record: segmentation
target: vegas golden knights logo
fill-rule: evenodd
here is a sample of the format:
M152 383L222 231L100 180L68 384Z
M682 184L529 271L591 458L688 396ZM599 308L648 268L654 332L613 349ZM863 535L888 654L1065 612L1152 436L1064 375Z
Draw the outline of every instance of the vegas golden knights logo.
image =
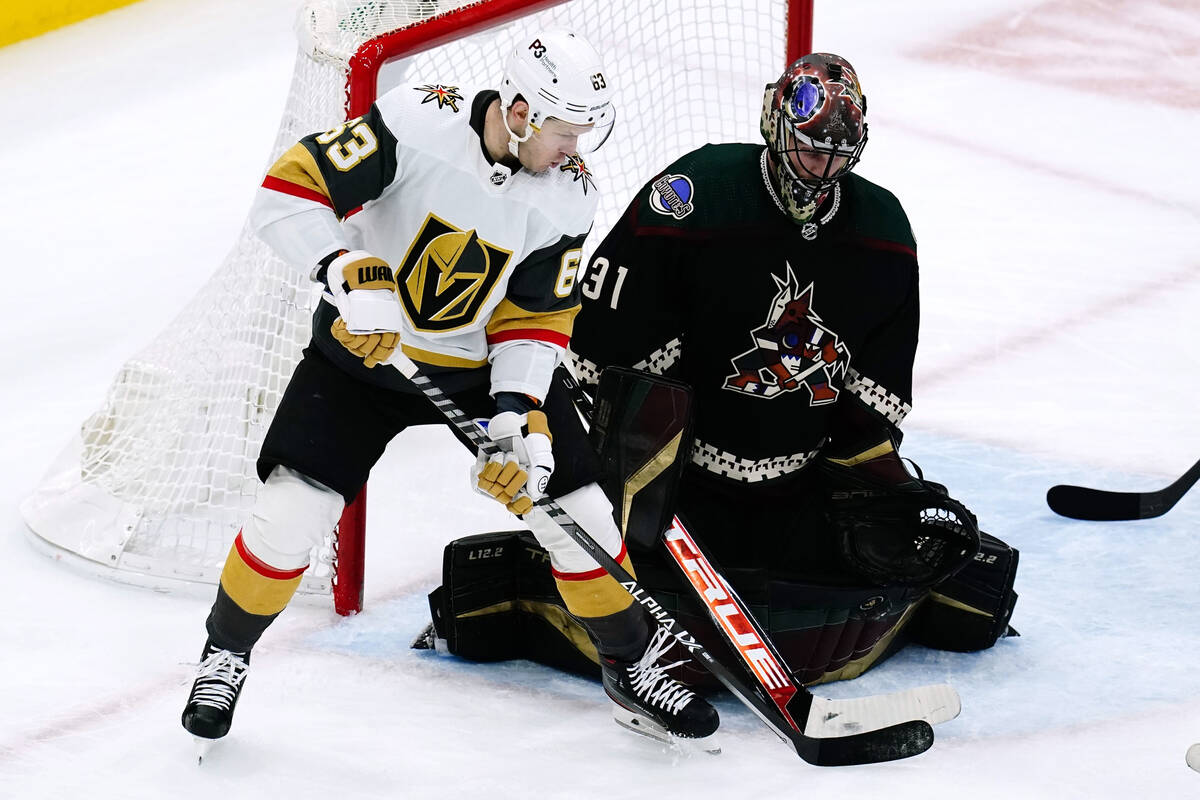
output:
M462 231L431 213L427 217L397 271L397 281L400 298L411 321L418 330L437 331L450 331L473 323L512 256L512 252L495 246L479 238L475 230Z

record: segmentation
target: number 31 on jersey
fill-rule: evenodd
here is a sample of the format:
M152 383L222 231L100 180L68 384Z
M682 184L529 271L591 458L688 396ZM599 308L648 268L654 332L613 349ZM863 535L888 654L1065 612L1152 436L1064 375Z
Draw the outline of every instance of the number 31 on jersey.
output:
M595 258L587 271L581 289L582 293L590 299L595 300L599 299L610 267L609 261L604 257ZM620 293L628 271L626 267L618 265L616 269L616 276L609 305L614 311L617 307Z

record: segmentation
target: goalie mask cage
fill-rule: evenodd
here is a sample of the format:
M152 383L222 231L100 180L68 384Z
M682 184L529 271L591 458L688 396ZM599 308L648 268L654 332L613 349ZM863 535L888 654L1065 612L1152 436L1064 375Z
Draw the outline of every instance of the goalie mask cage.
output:
M99 410L85 420L21 510L29 529L54 553L128 582L168 589L183 582L216 583L233 540L251 508L259 484L254 463L275 407L309 337L311 314L319 298L305 268L285 264L246 226L219 270L151 345L123 364ZM562 26L582 34L599 50L616 90L617 122L610 140L588 160L603 194L589 246L594 247L612 226L636 190L657 171L687 151L708 142L757 141L762 87L810 47L812 0L663 0L653 3L604 0L308 0L299 11L296 28L300 45L288 99L268 164L300 138L366 112L378 93L401 83L497 86L506 56L525 33L537 26ZM322 546L315 549L299 591L333 595L338 614L361 610L366 489Z

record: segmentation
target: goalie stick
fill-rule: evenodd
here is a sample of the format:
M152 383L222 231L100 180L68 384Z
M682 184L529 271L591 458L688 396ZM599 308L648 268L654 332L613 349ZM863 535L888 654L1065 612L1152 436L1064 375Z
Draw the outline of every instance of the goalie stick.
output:
M874 730L831 738L810 737L795 720L800 716L806 723L814 705L812 696L802 686L783 711L774 703L767 701L711 656L703 646L672 617L658 614L658 621L735 695L807 762L819 766L837 766L880 762L910 757L922 753L932 745L934 737L930 724L922 719L911 719ZM389 362L417 386L450 423L487 455L498 451L497 445L434 384L397 348ZM629 573L622 567L552 499L542 498L536 504L599 564L641 602L657 604ZM882 708L895 709L895 701L890 695L879 698ZM867 697L849 703L868 703Z
M1094 521L1117 521L1155 518L1169 511L1200 478L1200 460L1165 489L1145 493L1109 491L1070 485L1055 485L1047 491L1046 502L1056 514L1075 519Z
M843 700L816 697L805 689L748 607L712 562L698 541L692 537L680 516L673 514L661 541L685 583L691 586L698 601L703 605L714 627L740 659L756 682L756 691L770 700L785 719L812 738L834 737L874 730L916 719L936 724L954 719L961 711L961 702L955 689L947 684L924 686L880 696ZM596 412L592 399L568 372L565 382L584 418L592 422ZM808 715L799 726L792 714ZM639 374L643 381L657 380L653 376ZM645 399L647 387L640 387L637 393ZM792 708L793 699L800 707L807 703L807 708ZM612 410L603 413L611 421Z

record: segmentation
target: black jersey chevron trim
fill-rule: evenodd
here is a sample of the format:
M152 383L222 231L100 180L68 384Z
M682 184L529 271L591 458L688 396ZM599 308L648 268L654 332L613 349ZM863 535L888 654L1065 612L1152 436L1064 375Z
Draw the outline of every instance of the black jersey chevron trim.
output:
M663 375L680 359L683 342L677 337L668 342L660 348L651 353L647 358L632 365L632 369L646 371L656 375Z
M808 452L755 460L743 458L697 439L694 443L692 458L693 463L717 475L749 483L763 482L780 478L800 470L814 459L820 450L813 450Z
M911 410L911 405L902 401L898 396L887 391L873 380L850 368L847 373L845 388L861 400L868 406L881 414L894 425L898 426Z

